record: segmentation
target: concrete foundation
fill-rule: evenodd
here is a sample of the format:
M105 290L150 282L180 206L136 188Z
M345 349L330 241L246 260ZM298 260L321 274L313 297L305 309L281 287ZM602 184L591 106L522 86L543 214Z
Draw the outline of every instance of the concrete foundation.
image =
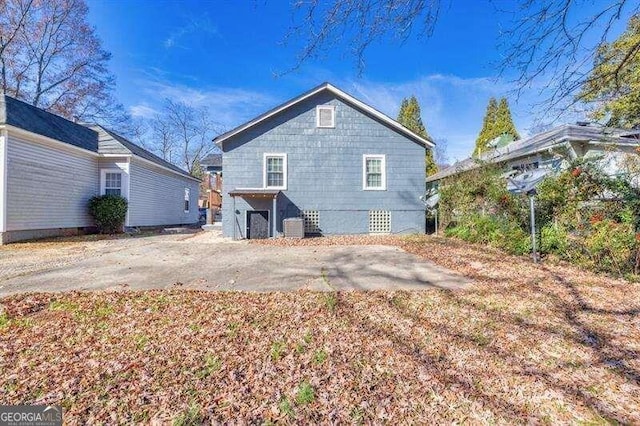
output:
M79 228L61 228L41 229L23 230L7 231L0 233L0 245L22 241L33 240L63 236L71 236L82 235L96 232L96 229L92 227L81 227Z

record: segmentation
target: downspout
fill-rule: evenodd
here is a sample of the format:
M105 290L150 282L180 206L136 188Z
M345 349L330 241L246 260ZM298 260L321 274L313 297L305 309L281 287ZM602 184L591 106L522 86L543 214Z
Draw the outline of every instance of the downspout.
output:
M233 203L233 208L232 212L233 216L233 240L236 240L236 229L237 225L236 208L236 199L235 195L232 195Z
M272 204L273 216L273 220L272 229L273 227L272 233L272 237L275 238L276 236L277 231L276 227L277 221L277 213L276 206L277 200L277 196L276 194L273 198Z

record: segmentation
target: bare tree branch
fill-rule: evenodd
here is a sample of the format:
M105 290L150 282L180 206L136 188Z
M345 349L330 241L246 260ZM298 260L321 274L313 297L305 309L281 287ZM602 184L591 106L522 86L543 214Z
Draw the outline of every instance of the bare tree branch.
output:
M293 18L300 23L291 27L285 37L285 44L292 41L305 40L293 66L280 74L284 74L298 69L304 62L321 56L343 44L350 46L349 55L353 57L361 73L365 67L365 52L376 41L391 37L402 43L410 36L413 30L417 29L419 37L427 37L432 34L440 11L440 0L334 0L327 2L316 0L300 0L294 3L294 15L299 14L302 18Z
M603 45L613 36L618 24L625 21L640 10L640 4L626 0L611 0L595 3L596 10L588 15L584 11L593 9L594 3L587 0L528 0L520 3L520 7L511 13L516 17L509 29L503 32L501 45L504 55L499 67L501 75L511 79L516 87L515 94L519 97L524 90L535 87L544 99L542 103L547 109L555 108L559 114L565 109L571 108L582 100L575 94L593 79L590 76L596 56ZM622 61L619 68L611 73L614 77L623 69L628 62ZM628 53L630 59L636 55L638 46L632 46Z

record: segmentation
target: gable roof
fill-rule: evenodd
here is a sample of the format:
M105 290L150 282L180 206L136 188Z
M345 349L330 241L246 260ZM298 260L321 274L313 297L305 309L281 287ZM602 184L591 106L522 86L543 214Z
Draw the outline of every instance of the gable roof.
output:
M186 171L163 159L127 139L115 132L99 125L93 125L92 128L96 131L100 133L100 154L131 154L170 170L183 176L189 178L200 181L199 179L191 175ZM112 143L108 144L108 142L116 142L116 146Z
M98 134L94 131L80 124L73 122L62 117L6 95L0 93L0 124L4 124L16 127L43 136L53 139L87 150L94 152L98 152Z
M621 137L624 131L620 129L608 128L570 124L565 124L511 143L487 152L478 157L471 157L458 162L439 172L427 177L427 182L431 182L479 167L482 162L499 163L536 154L558 146L570 141L580 142L597 141L604 141L617 144L638 145L638 142L631 139Z
M233 129L214 138L214 142L220 146L228 139L266 120L287 110L297 104L321 92L327 91L333 94L338 98L356 108L369 114L380 121L388 127L412 140L428 148L436 146L430 138L424 138L418 135L386 115L343 91L329 83L326 82L284 103Z

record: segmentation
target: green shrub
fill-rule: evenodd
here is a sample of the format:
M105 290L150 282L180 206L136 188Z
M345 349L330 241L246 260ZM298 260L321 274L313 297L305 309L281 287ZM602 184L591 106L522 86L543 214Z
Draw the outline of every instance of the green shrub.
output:
M589 268L620 275L637 274L640 266L640 188L633 186L631 177L609 176L598 166L597 158L572 162L565 170L549 176L537 187L536 204L536 223L539 230L539 251L543 254L547 253ZM513 254L527 254L531 249L528 196L509 194L506 189L506 181L502 176L503 169L499 166L485 164L473 170L444 179L439 188L441 199L439 208L440 220L445 235L476 243L491 245Z
M621 275L630 270L634 270L636 253L637 249L636 244L636 236L633 228L631 224L617 223L611 220L606 219L594 224L591 231L584 239L584 245L591 259L592 266L604 271L616 273Z
M550 223L542 227L540 235L540 249L541 253L551 253L565 258L569 247L568 233L562 226Z
M459 238L470 242L486 244L502 249L512 254L520 255L525 254L531 250L530 238L528 233L521 229L519 225L510 221L506 218L496 215L470 215L462 219L454 226L445 230L445 235Z
M89 211L101 233L109 233L111 234L121 232L125 221L128 207L128 203L126 199L120 196L114 195L104 195L91 198L89 202Z

